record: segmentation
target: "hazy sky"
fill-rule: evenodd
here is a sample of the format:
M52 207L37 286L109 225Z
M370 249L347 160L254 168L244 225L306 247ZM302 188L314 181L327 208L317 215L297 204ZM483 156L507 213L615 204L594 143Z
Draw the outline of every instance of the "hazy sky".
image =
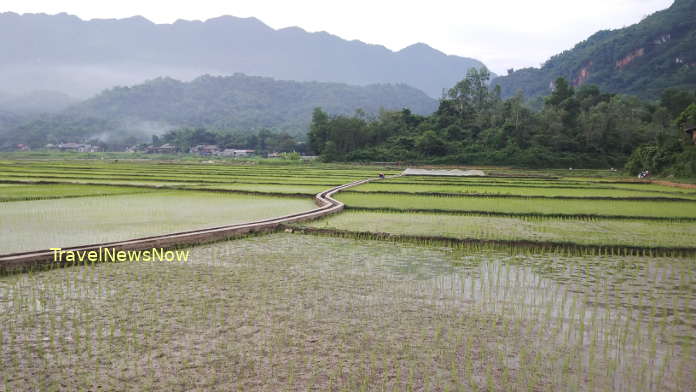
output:
M672 0L423 0L416 1L404 0L256 0L250 1L224 0L168 1L127 0L112 1L77 0L1 0L0 12L11 11L19 13L40 12L51 14L66 12L85 19L100 18L119 18L141 15L157 23L170 23L178 19L203 20L222 15L245 17L254 16L274 28L298 26L308 31L326 31L346 39L356 39L398 50L416 42L423 42L448 54L473 57L483 61L495 72L504 73L506 69L537 66L554 54L569 48L598 30L620 28L637 22L652 12L666 8L672 4Z

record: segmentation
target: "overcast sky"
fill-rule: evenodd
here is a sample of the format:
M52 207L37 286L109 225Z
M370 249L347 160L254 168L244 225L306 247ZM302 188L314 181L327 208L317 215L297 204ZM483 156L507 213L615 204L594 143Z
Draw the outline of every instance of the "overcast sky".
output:
M43 13L53 14L63 12L76 15L84 19L101 18L119 18L141 15L157 23L170 23L178 19L203 20L222 15L257 18L274 28L298 26L308 31L326 31L346 39L355 39L397 50L417 42L423 42L448 54L472 57L482 61L497 73L504 73L506 69L539 65L550 56L573 46L598 30L620 28L640 21L643 17L672 5L672 0L422 0L417 1L403 0L252 0L248 1L228 0L166 1L128 0L111 1L105 0L1 0L0 11Z

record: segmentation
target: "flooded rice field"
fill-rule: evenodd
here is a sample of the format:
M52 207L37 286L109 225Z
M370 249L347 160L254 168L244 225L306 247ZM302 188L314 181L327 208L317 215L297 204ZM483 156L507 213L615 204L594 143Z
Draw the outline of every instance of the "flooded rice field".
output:
M102 390L125 389L290 390L584 390L681 391L696 388L696 259L598 256L493 250L466 246L421 245L282 233L192 247L188 261L105 263L0 277L0 390Z

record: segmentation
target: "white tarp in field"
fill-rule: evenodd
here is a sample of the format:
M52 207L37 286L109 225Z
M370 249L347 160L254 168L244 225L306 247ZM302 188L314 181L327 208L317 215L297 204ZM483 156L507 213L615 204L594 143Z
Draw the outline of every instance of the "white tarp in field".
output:
M484 172L480 170L462 170L458 169L446 170L438 170L418 169L408 168L403 171L402 175L411 175L434 176L487 176Z

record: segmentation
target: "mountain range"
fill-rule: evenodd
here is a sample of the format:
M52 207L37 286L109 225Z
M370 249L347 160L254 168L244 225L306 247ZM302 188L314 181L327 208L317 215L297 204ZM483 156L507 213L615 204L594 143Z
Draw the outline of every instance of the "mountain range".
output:
M437 101L419 90L403 84L379 84L364 86L354 86L338 83L284 81L266 77L250 76L238 73L227 77L205 75L188 82L183 82L170 78L158 78L139 85L109 89L90 99L70 107L65 114L116 121L125 120L132 123L145 121L178 126L244 130L274 128L296 134L304 134L310 122L313 108L320 107L332 114L353 115L359 108L367 114L376 115L380 109L399 110L406 108L417 114L431 114L437 107Z
M0 82L6 92L21 92L36 90L53 90L84 98L107 88L119 85L131 85L162 76L190 80L203 74L230 75L238 72L287 80L337 82L358 85L381 83L403 83L422 90L432 97L439 98L443 89L449 88L464 77L469 68L484 66L480 61L466 57L449 56L420 42L396 52L381 46L346 40L325 32L309 33L295 26L276 30L256 19L224 16L202 21L179 20L172 24L156 24L140 16L123 19L103 19L83 20L73 15L19 14L9 12L0 14Z
M13 148L18 144L25 144L37 149L48 143L79 142L97 139L113 146L150 140L151 135L178 128L203 128L249 134L262 129L268 129L303 138L309 126L314 108L319 107L334 115L354 115L359 108L365 116L376 116L381 109L400 110L407 108L417 114L430 114L436 109L439 102L417 89L403 84L379 84L364 86L354 86L338 83L284 81L266 77L250 76L238 73L231 76L217 76L205 75L185 83L168 77L158 78L130 87L116 87L106 90L92 98L72 105L60 111L44 114L18 114L0 110L0 150Z
M528 97L548 95L553 88L553 81L561 76L577 87L584 84L596 84L604 91L635 95L650 99L658 97L665 88L696 89L696 0L676 0L668 9L654 13L636 24L621 29L599 31L573 48L552 57L539 68L529 68L521 69L495 79L492 84L500 85L503 97L509 97L521 91Z
M451 88L466 75L468 68L484 66L476 60L447 55L420 43L397 52L356 41L347 41L324 32L310 33L296 27L275 30L253 18L218 17L204 22L180 20L172 24L155 24L143 18L84 20L65 14L55 15L0 13L0 114L0 150L23 142L37 148L49 142L120 139L141 140L173 128L194 127L245 132L266 128L301 136L306 133L313 108L321 107L330 114L353 114L359 108L368 116L377 114L380 109L399 110L406 108L417 114L428 114L437 109L442 90ZM671 7L647 17L641 22L623 29L600 31L574 47L549 59L541 68L525 68L493 79L491 84L500 86L504 98L522 91L528 98L549 95L557 78L562 76L576 86L595 83L602 91L656 98L667 88L696 89L696 0L676 0Z

